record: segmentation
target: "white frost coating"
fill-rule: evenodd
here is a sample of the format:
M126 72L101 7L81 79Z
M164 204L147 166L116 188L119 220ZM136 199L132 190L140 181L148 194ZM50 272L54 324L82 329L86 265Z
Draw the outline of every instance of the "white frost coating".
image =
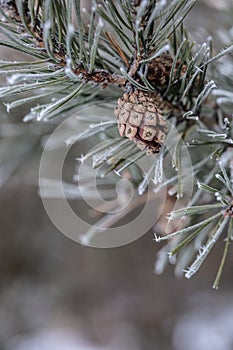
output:
M46 30L50 30L51 28L51 21L49 20L45 22L44 27L45 32Z
M85 234L84 234L80 236L80 243L85 246L89 245L90 241L90 237L89 237Z
M96 124L90 124L89 127L91 129L101 126L108 125L108 124L112 124L116 123L112 121L108 121L106 122L100 121L100 123Z
M68 26L68 33L72 35L74 35L75 31L75 29L73 25L73 24L70 23Z
M7 110L7 113L9 113L11 108L10 107L10 103L4 103L5 106Z
M164 155L160 153L159 157L155 166L155 171L153 181L155 184L162 183L163 179L163 157Z
M80 81L80 76L75 74L72 69L72 62L70 58L67 58L66 62L66 66L64 70L66 75L72 80L75 81Z
M104 23L102 19L103 18L99 18L98 25L100 28L104 27Z
M194 262L190 267L186 273L185 272L185 277L189 279L190 278L196 273L202 264L214 245L222 233L229 219L229 218L227 215L223 220L219 227L216 231L209 239L209 240L206 245L202 246L199 251L198 255Z
M183 193L177 193L176 197L178 200L182 198L183 197Z
M160 242L162 238L163 237L159 236L155 233L154 234L154 239L156 242Z
M59 76L64 70L63 68L59 69L59 70L46 73L16 73L9 77L7 77L7 81L10 85L14 85L22 81L32 80L36 84L40 83L40 81L36 80L35 82L35 79L39 79L51 77L55 76ZM26 85L25 82L24 85Z
M165 52L170 51L170 46L171 45L167 44L165 45L158 51L152 56L148 59L146 60L142 60L142 62L147 62L152 60L158 57Z
M97 9L97 4L95 3L94 2L91 8L91 9L94 13Z
M148 6L149 6L150 2L149 0L143 0L141 3L141 4L139 8L139 12L142 13L143 13Z
M187 114L186 119L193 120L199 120L199 117L198 116L190 115L188 116Z
M224 121L225 125L228 126L230 125L230 122L228 118L226 116L223 121Z
M81 133L78 135L76 135L72 136L65 140L65 143L67 147L74 144L75 143L83 136L87 134L88 134L88 130L89 129L85 130Z
M168 258L167 251L166 247L164 247L158 251L157 256L156 263L155 261L154 268L154 273L158 275L163 273L165 268L167 264Z
M218 104L232 103L232 97L218 97L216 101Z
M214 134L210 133L212 134L208 134L209 137L216 138L222 138L226 139L227 137L227 135L225 134L216 134L218 133Z
M212 94L218 96L230 97L231 99L233 96L233 92L227 90L221 89L217 89L213 91Z
M201 45L202 47L203 48L205 49L207 47L207 43L205 42Z
M222 205L225 205L225 203L222 196L219 192L215 192L215 196L217 201L220 202L221 202ZM220 174L219 177L221 177ZM217 177L216 177L217 179L219 178Z
M97 129L97 130L102 128L102 130L105 130L105 125L110 123L114 124L116 122L106 122L102 123L101 121L101 123L93 125L93 124L88 126L90 127L79 134L78 135L74 135L68 138L65 142L66 146L72 145L79 140L84 136L88 135L92 135L92 134L97 131L93 131L90 129Z
M96 167L94 166L99 165L106 161L113 155L117 152L117 150L121 148L122 146L121 142L120 144L114 145L116 146L111 146L106 150L101 151L93 155L92 160L93 158L93 167Z
M13 75L6 78L8 84L13 85L15 84L18 79L20 75L19 73L15 73L17 74L13 74Z
M144 177L143 181L139 184L138 189L138 193L140 196L143 195L143 194L148 186L149 184L149 174L146 174Z
M26 123L34 119L36 119L36 113L32 111L30 113L25 116L24 115L23 122L25 122Z
M80 157L77 157L76 159L80 164L84 164L85 160L86 160L86 156L82 154L81 153Z

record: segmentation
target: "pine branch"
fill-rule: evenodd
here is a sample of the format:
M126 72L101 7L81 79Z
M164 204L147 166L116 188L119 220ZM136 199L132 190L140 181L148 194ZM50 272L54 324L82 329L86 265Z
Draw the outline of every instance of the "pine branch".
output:
M91 158L93 168L104 168L102 175L123 176L127 171L140 198L134 203L142 203L149 184L153 183L153 195L167 187L168 195L184 199L190 180L190 175L185 163L184 150L188 149L192 165L193 176L198 177L195 192L187 207L172 212L170 219L189 217L188 225L156 240L171 239L163 252L170 250L172 255L177 256L178 267L186 251L190 260L194 252L202 247L186 276L190 276L197 271L217 239L227 231L226 245L214 286L218 287L231 237L233 212L232 165L233 130L232 115L233 67L231 58L233 46L226 47L214 56L213 44L210 38L200 45L190 41L188 33L184 26L184 21L197 0L152 1L148 0L138 1L121 0L117 2L92 0L90 9L82 10L80 0L44 0L12 1L2 0L0 10L1 17L0 26L3 37L0 45L19 51L33 59L29 62L0 62L0 75L6 76L7 84L0 88L0 93L8 112L17 107L32 104L30 110L23 118L23 122L36 121L45 122L51 119L58 120L60 116L65 118L76 113L83 106L98 104L106 107L106 116L95 107L95 114L79 115L79 121L85 128L66 139L66 144L72 144L91 138L98 138L103 133L109 142L108 146L98 146L92 151L80 157L82 163ZM107 216L98 220L104 230L122 216L117 214L114 219ZM135 170L135 162L144 159L148 164L144 171ZM211 202L205 201L204 191L213 197ZM147 124L148 112L155 125ZM93 229L87 234L92 237L98 230ZM214 176L218 165L222 173ZM116 119L112 113L118 99L118 106L115 110ZM87 183L87 193L91 193L92 187ZM141 117L141 125L136 124ZM197 214L200 220L195 222ZM119 134L124 137L119 141Z
M207 239L207 243L205 245L199 246L199 253L195 260L185 272L185 277L190 278L196 273L219 238L226 230L227 232L226 245L221 263L214 283L213 288L218 288L220 278L222 274L224 265L230 242L230 237L232 236L233 200L233 183L230 179L222 162L218 162L223 176L217 174L216 177L224 186L226 191L222 190L221 192L216 188L211 187L204 184L200 184L198 185L200 189L214 195L218 203L199 206L193 206L173 211L170 215L170 220L173 220L182 217L197 215L200 217L203 213L208 212L208 216L210 211L218 209L221 209L221 211L193 225L190 225L165 236L159 237L155 236L156 241L170 239L179 235L189 234L173 248L170 253L171 256L178 254L188 246L190 246L191 242L205 229L205 235L209 234L210 235ZM205 228L215 225L214 228L210 228L207 232ZM227 164L229 167L229 158Z

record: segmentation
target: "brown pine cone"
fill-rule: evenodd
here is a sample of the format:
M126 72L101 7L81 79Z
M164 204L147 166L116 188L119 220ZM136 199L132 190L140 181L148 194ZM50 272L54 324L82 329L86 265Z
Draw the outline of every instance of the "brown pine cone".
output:
M150 83L152 86L166 89L169 81L170 73L172 68L173 62L173 58L168 54L165 53L160 56L156 58L149 62L148 67L147 79ZM186 66L183 66L181 72L181 76L183 75L186 69ZM176 75L177 67L179 66L179 62L178 61L174 70L174 75Z
M136 90L132 92L126 93L120 98L118 100L118 106L115 110L115 114L118 121L118 128L121 136L125 136L134 141L139 148L146 151L149 154L158 153L161 146L164 142L167 130L167 123L164 116L171 108L171 104L163 100L158 94Z

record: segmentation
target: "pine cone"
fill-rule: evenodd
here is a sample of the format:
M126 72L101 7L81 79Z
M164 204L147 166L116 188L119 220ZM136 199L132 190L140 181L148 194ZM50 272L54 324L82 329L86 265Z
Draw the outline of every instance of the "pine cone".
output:
M125 93L122 97L118 99L118 106L115 110L115 114L118 121L118 128L121 136L125 136L134 141L139 148L146 151L149 154L158 153L161 146L164 142L167 130L167 123L164 114L168 112L171 108L171 105L163 100L159 95L152 93L136 90L136 91Z
M153 86L157 88L158 87L162 89L166 89L168 84L173 63L173 58L168 54L165 53L160 56L156 58L149 62L148 67L147 79L150 83ZM178 61L175 68L174 69L174 75L176 76L177 72L177 68L178 69L180 65L179 61ZM180 76L182 76L185 72L186 68L185 64L181 69Z

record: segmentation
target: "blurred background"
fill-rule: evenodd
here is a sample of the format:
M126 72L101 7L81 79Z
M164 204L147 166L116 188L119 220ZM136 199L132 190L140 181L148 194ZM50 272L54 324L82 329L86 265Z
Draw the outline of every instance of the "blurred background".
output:
M232 293L233 283L231 262L233 257L233 251L229 255L220 288L217 292L211 288L223 247L221 241L196 276L191 280L177 279L174 275L172 266L168 267L163 275L158 276L153 273L156 253L162 246L153 241L153 231L149 232L136 242L115 249L97 249L84 247L68 239L55 228L48 218L38 194L38 170L41 153L41 137L50 131L51 126L24 124L19 123L26 111L19 109L8 115L5 106L1 105L0 144L0 228L1 235L0 256L0 349L5 350L162 350L170 349L179 350L233 350L233 298ZM220 48L228 43L224 28L229 29L229 15L225 1L218 2L207 0L198 2L187 19L187 25L197 41L213 34L215 47ZM22 59L12 50L1 49L1 60L13 60ZM75 157L71 156L66 163L66 172L72 173L75 166ZM82 202L76 201L76 206L82 210Z

